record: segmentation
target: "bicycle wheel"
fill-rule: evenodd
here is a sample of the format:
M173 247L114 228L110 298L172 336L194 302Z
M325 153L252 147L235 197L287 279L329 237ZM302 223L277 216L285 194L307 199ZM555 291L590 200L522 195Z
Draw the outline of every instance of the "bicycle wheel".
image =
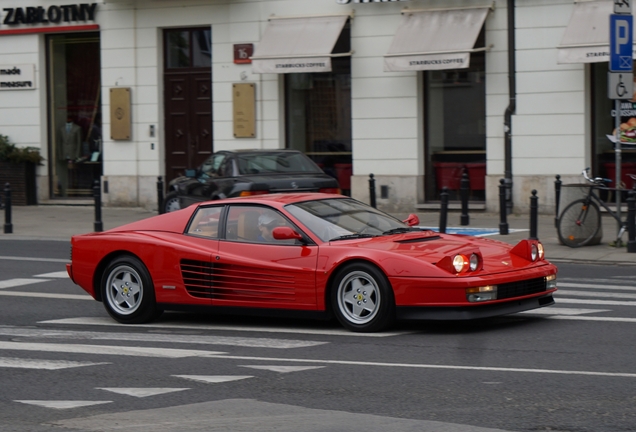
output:
M596 235L600 229L601 217L598 205L592 201L588 201L585 199L580 199L573 202L565 208L558 221L557 231L560 241L565 245L574 248L583 246L590 242Z

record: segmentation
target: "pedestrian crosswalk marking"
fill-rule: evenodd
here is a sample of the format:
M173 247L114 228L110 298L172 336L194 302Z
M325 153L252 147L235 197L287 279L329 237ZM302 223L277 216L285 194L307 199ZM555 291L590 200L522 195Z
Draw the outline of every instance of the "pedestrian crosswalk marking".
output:
M253 376L225 376L221 375L215 376L188 375L187 375L171 375L174 377L201 382L208 383L221 383L253 378Z
M146 357L169 358L206 357L213 355L220 355L225 353L210 351L161 348L122 346L90 345L74 344L34 343L13 342L0 341L0 350L56 352L87 354L129 356Z
M29 285L39 283L50 281L48 279L44 279L22 278L15 278L12 279L0 281L0 289L13 288L13 287Z
M68 279L69 277L68 272L66 271L57 271L59 272L54 272L35 275L32 277L41 278L53 278Z
M583 283L564 282L558 281L556 285L560 288L573 288L590 289L611 290L636 291L636 287L633 286L619 285L597 284L600 282L594 279L595 284Z
M561 298L560 297L555 299L556 302L560 304L587 304L591 305L612 306L636 306L636 301L624 301L602 300L591 300L583 299Z
M107 391L119 394L142 398L145 397L182 391L189 390L189 388L97 388L95 389Z
M48 338L82 340L104 340L154 342L181 343L216 345L226 345L257 348L265 348L284 349L310 347L327 344L329 342L249 337L226 337L220 336L144 333L102 332L45 329L41 328L31 328L0 326L0 335L30 338Z
M26 297L37 298L50 298L55 299L78 300L88 300L95 301L90 295L86 294L79 295L65 294L44 293L32 292L6 291L0 291L0 296Z
M606 309L586 309L566 308L562 308L556 307L550 306L552 307L547 307L520 312L522 314L531 314L554 315L581 315L586 314L604 312L608 312L612 310Z
M557 300L560 295L576 296L583 297L592 297L600 299L605 298L617 298L632 299L636 299L636 294L620 293L594 292L588 292L568 290L559 290L555 296Z
M239 365L239 367L251 368L261 370L268 370L281 373L286 373L302 371L316 369L320 369L326 366L287 366L265 365Z
M11 368L33 369L56 370L79 367L103 365L111 364L107 362L84 362L60 360L45 360L20 358L0 357L0 367Z
M58 409L68 409L103 404L112 403L112 401L85 401L63 400L58 401L52 400L15 400L13 401L26 404L35 405L47 408Z

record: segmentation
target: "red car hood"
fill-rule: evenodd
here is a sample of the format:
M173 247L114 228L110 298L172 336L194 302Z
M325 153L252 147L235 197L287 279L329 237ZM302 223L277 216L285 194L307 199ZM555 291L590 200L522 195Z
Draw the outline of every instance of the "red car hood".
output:
M491 274L518 270L531 267L535 267L541 263L533 262L512 252L514 245L494 240L471 236L443 234L431 231L424 231L388 236L381 236L367 239L350 241L345 240L330 243L333 247L341 243L345 246L376 250L392 253L402 257L408 257L418 261L434 265L445 257L451 257L461 253L468 255L478 251L483 259L482 271ZM547 260L541 262L548 264Z

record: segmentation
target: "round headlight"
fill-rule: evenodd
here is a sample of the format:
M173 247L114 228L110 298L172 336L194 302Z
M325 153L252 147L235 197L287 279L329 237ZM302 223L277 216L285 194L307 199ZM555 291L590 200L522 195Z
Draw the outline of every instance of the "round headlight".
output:
M460 255L456 255L453 259L453 266L456 272L459 273L465 270L465 269L468 265L468 260L466 256L459 254Z
M479 263L479 257L478 255L473 253L470 257L469 263L469 267L470 271L474 271L477 270Z
M544 249L542 243L537 243L539 258L539 259L543 259L544 257Z
M531 244L531 259L533 262L537 260L539 254L538 249L536 244Z

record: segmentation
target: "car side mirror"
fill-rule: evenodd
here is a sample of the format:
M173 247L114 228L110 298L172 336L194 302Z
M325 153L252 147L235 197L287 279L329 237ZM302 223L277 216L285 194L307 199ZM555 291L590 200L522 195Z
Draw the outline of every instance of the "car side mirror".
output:
M420 222L418 216L414 214L409 214L409 215L403 222L409 226L411 226L418 225Z
M185 176L191 178L197 177L196 176L196 170L194 169L186 169L185 172Z
M277 227L273 229L272 234L273 238L277 240L287 240L294 239L298 240L303 241L303 237L296 231L289 227Z

